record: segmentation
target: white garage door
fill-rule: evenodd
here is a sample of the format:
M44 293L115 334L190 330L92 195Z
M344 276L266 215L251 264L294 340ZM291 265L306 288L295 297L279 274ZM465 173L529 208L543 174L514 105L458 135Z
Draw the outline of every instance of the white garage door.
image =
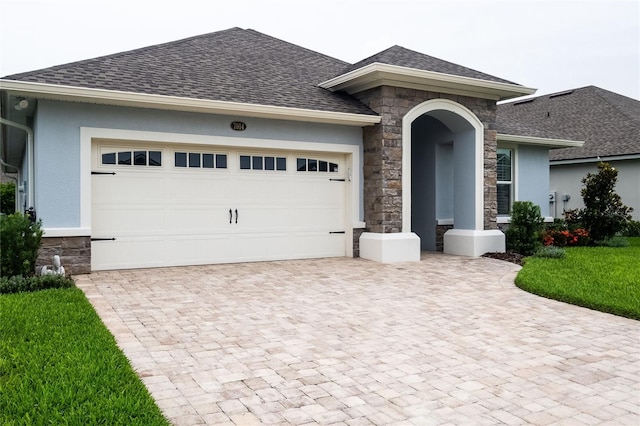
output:
M95 142L92 148L92 270L117 269L341 256L345 255L345 174L344 155L280 151L246 151L204 146L172 146Z

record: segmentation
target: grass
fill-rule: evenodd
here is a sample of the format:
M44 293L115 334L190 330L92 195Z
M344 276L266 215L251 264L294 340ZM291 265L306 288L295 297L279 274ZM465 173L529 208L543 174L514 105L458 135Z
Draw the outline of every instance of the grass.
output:
M0 425L65 425L88 424L121 425L169 425L121 351L117 347L113 337L103 324L80 289L74 288L44 290L30 293L0 295Z
M522 269L516 278L516 285L522 289L541 296L633 319L640 320L640 237L629 238L630 247L575 247L566 249L566 257L561 259L531 257L527 259Z

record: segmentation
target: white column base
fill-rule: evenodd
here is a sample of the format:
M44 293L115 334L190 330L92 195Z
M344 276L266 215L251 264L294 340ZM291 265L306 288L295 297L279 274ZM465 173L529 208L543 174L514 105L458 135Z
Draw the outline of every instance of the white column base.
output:
M374 233L364 232L359 239L360 249L360 257L366 259L382 263L409 262L415 262L420 261L421 248L420 245L420 238L414 233Z
M444 253L465 256L478 257L487 252L505 252L506 242L505 236L500 230L474 230L452 229L445 232L443 241L444 249Z

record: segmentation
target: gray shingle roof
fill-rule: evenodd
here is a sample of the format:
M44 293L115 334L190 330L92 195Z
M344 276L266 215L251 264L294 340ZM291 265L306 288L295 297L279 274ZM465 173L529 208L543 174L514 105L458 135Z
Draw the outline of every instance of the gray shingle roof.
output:
M497 130L501 133L586 141L583 147L555 149L550 151L550 160L563 160L640 154L640 101L630 98L593 86L581 88L498 105L497 114Z
M435 72L496 82L512 84L517 84L512 82L459 65L417 52L396 45L352 65L343 70L342 74L355 70L374 63L379 63Z
M106 56L9 76L3 79L140 93L164 95L202 99L299 108L315 110L375 115L371 110L354 98L342 93L333 93L316 85L343 71L348 63L283 41L249 29L233 28L226 30Z

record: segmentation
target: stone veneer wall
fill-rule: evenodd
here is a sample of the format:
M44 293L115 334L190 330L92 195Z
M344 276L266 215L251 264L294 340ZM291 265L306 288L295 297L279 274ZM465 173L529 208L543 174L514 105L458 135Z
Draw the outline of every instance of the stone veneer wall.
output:
M356 258L360 257L359 254L359 241L360 237L365 230L366 229L353 229L353 257Z
M453 225L436 225L436 251L443 251L444 249L444 234L450 229L454 229Z
M496 149L497 145L496 116L496 101L478 98L387 86L381 86L355 94L358 99L382 117L381 123L364 128L363 136L364 144L364 214L368 232L385 233L402 232L402 118L415 106L432 99L448 99L463 105L475 114L484 126L484 229L496 229L497 203L497 168Z
M38 270L45 265L52 265L52 257L56 254L60 256L61 262L65 269L66 276L73 275L91 273L91 238L88 236L81 237L43 237L41 247L38 254L37 265Z

